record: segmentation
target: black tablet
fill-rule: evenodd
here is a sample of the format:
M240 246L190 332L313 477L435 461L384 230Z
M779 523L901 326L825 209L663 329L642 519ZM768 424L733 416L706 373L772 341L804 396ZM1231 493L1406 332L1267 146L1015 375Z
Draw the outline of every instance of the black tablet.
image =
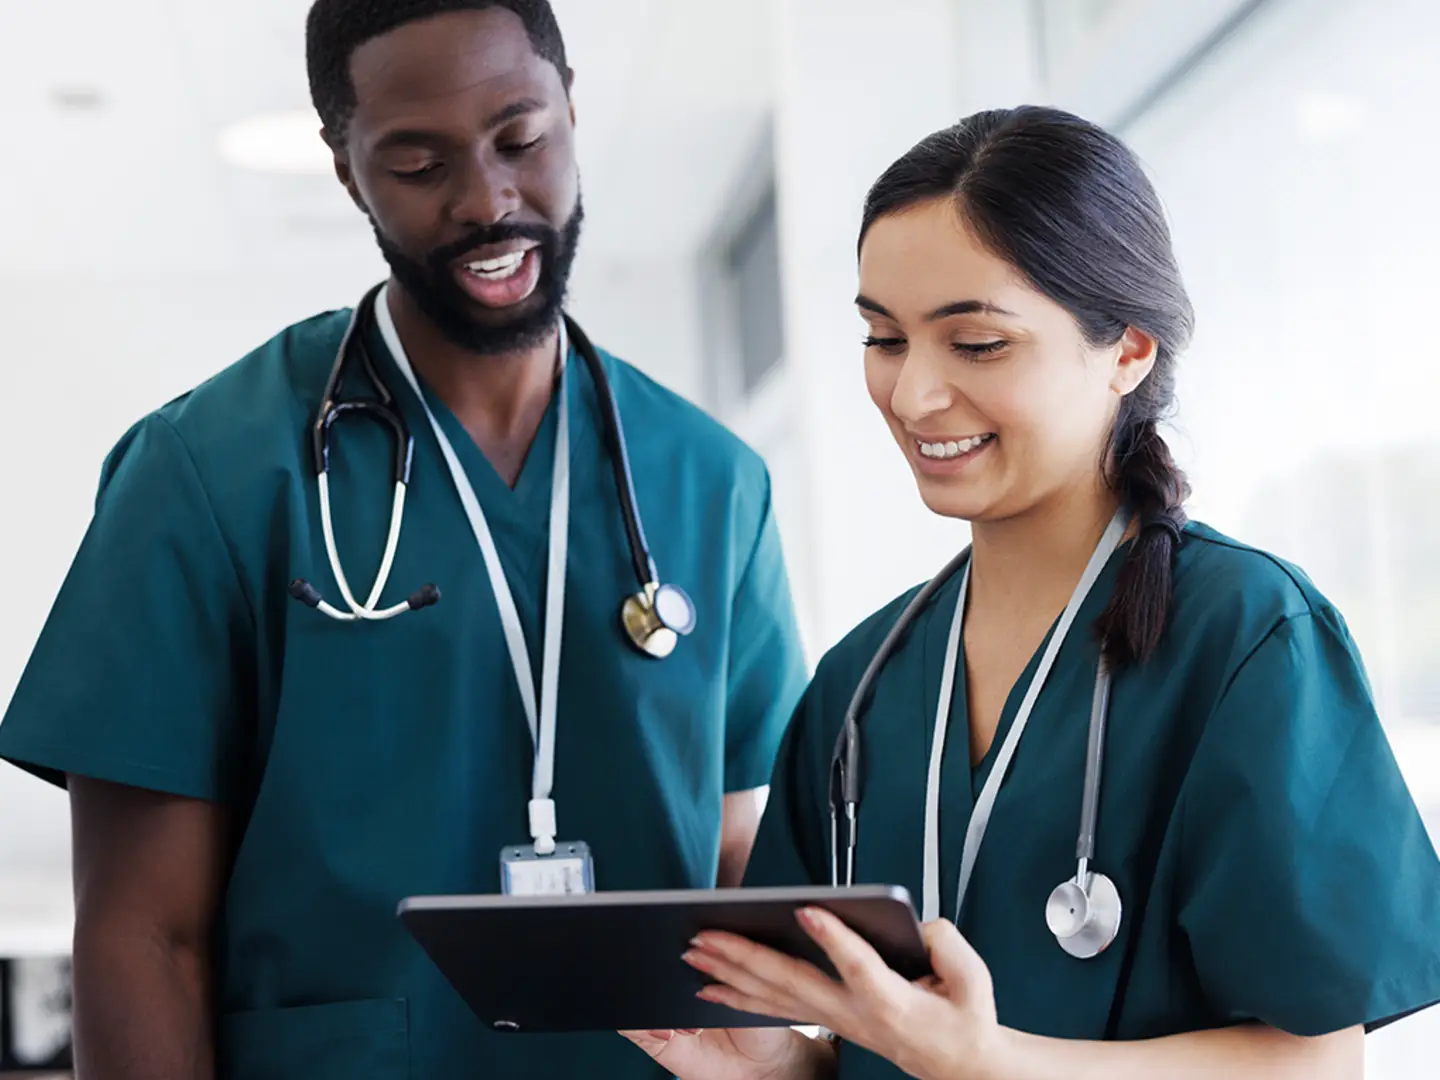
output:
M403 900L397 913L407 929L480 1020L495 1030L511 1032L598 1031L783 1026L787 1021L738 1012L695 997L707 979L680 959L694 936L707 929L732 932L810 961L833 975L828 961L799 925L794 913L803 906L828 909L870 942L892 967L911 980L927 976L931 969L909 892L898 886L858 886L845 888L804 887L597 893L560 896L419 896Z

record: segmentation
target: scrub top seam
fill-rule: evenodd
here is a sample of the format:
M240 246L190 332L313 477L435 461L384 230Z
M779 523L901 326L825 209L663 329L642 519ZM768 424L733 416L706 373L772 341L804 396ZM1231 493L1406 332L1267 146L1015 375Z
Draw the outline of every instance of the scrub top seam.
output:
M34 775L53 774L40 777L68 790L68 777L72 775L130 786L137 786L129 769L146 775L165 785L154 789L170 795L210 802L224 806L233 805L234 799L216 796L214 787L203 782L197 785L195 774L169 765L156 765L129 756L119 760L97 758L82 749L75 757L73 744L45 738L27 741L22 737L18 744L0 751L0 759Z
M1306 582L1297 576L1294 569L1272 553L1220 537L1203 535L1188 531L1184 535L1185 541L1198 542L1242 554L1259 557L1281 571L1295 588L1299 591L1307 609L1305 613L1314 615L1315 611L1310 594L1314 587L1312 583Z
M1302 612L1297 612L1279 616L1258 640L1254 646L1247 651L1244 657L1230 674L1207 717L1207 727L1217 711L1224 705L1235 683L1258 652L1275 637L1279 630L1301 619L1314 618L1316 613L1312 608Z
M741 571L731 597L731 607L733 612L736 601L743 592L750 578L762 543L767 523L771 520L773 512L772 501L772 481L767 467L763 470L764 480L764 497L762 503L762 510Z
M764 495L758 520L743 566L730 597L730 630L725 652L725 669L724 746L721 763L721 786L724 795L745 793L765 787L773 781L779 747L768 753L762 748L756 749L757 734L752 730L743 730L744 742L733 776L731 772L732 752L730 742L734 709L730 690L733 677L734 635L739 623L740 601L745 593L763 545L767 528L773 518L772 481L768 467L762 467ZM781 729L781 741L794 719L798 701L790 710ZM773 704L766 709L767 714L774 710Z
M174 422L158 411L155 416L171 433L183 451L184 459L188 465L204 498L206 510L222 542L237 590L244 600L252 631L258 627L255 603L248 590L240 573L232 544L216 512L214 503L204 477L188 444Z
M307 436L316 411L323 400L331 369L324 370L321 384L314 398L308 398L301 390L301 376L297 364L291 363L292 355L288 353L282 362L282 379L295 406L307 417L305 432ZM354 317L354 308L347 307L333 310L317 315L317 319L331 319L343 315L347 324ZM341 332L327 348L328 354L338 359L339 346L344 339L344 325Z

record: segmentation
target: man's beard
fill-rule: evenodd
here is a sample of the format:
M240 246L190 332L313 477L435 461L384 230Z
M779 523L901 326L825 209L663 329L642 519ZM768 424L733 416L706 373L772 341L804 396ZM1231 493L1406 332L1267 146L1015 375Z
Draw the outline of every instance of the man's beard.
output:
M372 215L371 221L379 247L398 282L449 342L480 355L498 355L521 351L541 344L557 326L564 302L583 220L583 205L577 196L576 208L560 232L541 224L501 224L477 228L462 239L433 252L422 261L407 255L380 230ZM495 308L496 322L483 321L475 316L481 306L454 280L454 261L479 247L519 239L538 242L539 274L534 291L517 306L517 314L507 319Z

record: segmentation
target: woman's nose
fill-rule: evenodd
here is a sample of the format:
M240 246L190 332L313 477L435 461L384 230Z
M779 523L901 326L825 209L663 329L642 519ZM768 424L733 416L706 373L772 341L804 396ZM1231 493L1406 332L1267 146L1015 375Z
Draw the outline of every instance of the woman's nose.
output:
M908 425L914 425L928 417L947 410L953 405L957 390L946 377L942 360L937 360L934 349L912 348L905 358L891 396L891 410L897 418Z

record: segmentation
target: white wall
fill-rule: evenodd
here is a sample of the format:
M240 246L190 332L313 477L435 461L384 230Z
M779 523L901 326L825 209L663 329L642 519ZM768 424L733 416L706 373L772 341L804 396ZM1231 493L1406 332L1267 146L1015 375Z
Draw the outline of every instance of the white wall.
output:
M778 0L776 146L787 370L776 391L786 396L797 450L786 474L794 478L787 492L776 487L782 521L805 521L791 557L807 584L808 634L813 654L825 650L866 615L932 572L967 540L964 525L937 518L924 509L905 461L865 391L862 366L863 325L855 313L855 243L865 191L883 169L923 134L954 121L959 94L956 8L952 0L893 0L879 19L868 0ZM857 77L856 57L898 77Z
M696 269L690 259L664 257L625 262L602 259L586 260L583 242L573 275L569 310L598 346L629 362L674 391L700 405L704 394Z

